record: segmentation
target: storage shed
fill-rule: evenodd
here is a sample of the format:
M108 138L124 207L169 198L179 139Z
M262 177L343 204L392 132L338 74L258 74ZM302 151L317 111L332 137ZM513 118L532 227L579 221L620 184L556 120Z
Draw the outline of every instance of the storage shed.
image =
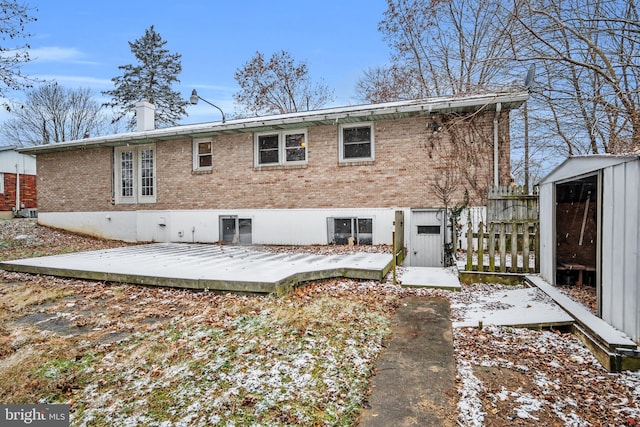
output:
M596 287L598 316L636 341L640 341L640 153L624 155L595 155L570 157L540 182L540 237L541 275L548 283Z

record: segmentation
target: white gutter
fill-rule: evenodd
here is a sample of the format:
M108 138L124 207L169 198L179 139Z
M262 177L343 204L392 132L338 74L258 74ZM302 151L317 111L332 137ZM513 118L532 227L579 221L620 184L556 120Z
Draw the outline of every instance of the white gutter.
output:
M246 132L266 126L296 125L305 126L305 123L322 122L336 122L342 120L370 120L375 117L391 114L426 114L453 109L466 108L474 108L478 110L492 104L511 103L516 104L516 108L529 97L528 91L514 93L496 93L462 97L445 97L426 99L332 108L327 109L251 118L228 120L224 123L218 122L178 126L147 131L111 135L21 149L20 152L36 154L40 152L88 148L103 145L120 145L141 143L150 140L168 139L182 137L186 137L213 132L218 133Z
M498 145L499 141L499 116L501 109L501 104L499 101L496 105L495 115L493 120L494 132L494 151L493 155L494 171L494 186L497 187L499 186L499 149Z

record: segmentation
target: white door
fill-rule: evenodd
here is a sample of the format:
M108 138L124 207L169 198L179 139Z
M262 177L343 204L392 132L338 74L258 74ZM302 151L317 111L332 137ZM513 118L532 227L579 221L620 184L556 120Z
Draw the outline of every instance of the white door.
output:
M439 210L413 210L411 213L411 245L409 249L409 263L411 266L434 267L439 267L443 266L443 246L444 226L442 220L443 212Z

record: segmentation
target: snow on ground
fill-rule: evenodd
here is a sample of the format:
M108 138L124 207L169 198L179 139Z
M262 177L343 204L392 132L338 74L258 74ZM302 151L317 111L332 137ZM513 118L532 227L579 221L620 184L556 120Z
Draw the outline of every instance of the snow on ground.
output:
M550 303L537 289L499 285L475 284L463 287L461 292L450 294L454 332L454 342L457 365L459 425L468 426L547 425L579 426L624 425L633 426L640 425L640 372L608 373L574 335L548 330L532 330L502 325L524 324L530 310L545 311L544 306ZM478 328L478 320L484 320L483 329ZM556 311L549 307L548 311L552 314Z
M483 325L500 325L507 326L570 323L572 318L539 289L520 286L516 287L498 288L493 285L476 285L473 292L467 292L453 299L451 306L453 323L453 327L478 326L481 321Z
M39 388L51 383L48 393L69 392L58 397L72 404L77 425L114 421L121 425L204 425L221 424L234 425L261 415L263 425L291 425L314 416L309 407L329 416L324 424L345 424L345 414L357 410L368 371L374 367L376 355L383 350L381 335L401 297L408 295L449 298L452 308L454 352L457 366L457 424L467 426L555 425L564 426L640 426L640 372L609 374L574 336L565 333L493 325L519 316L546 302L527 288L477 284L463 287L460 292L406 288L372 281L330 280L303 286L286 299L226 295L97 283L0 272L4 304L14 297L20 304L1 313L0 377L7 364L42 355L49 361L39 370L44 376L20 385L15 392L41 393L43 399L54 399ZM6 236L0 228L0 245L7 257L32 256L36 252L68 252L71 246L84 249L111 247L112 242L91 241L33 225L30 221L11 221ZM72 312L73 325L91 331L79 336L59 336L49 331L31 331L14 322L16 316ZM154 424L148 417L165 413L171 408L173 422ZM297 250L328 254L345 248L323 247ZM38 303L41 294L54 295L51 303ZM27 298L38 311L31 314ZM483 319L484 328L478 329L477 320ZM76 379L87 380L86 384L73 383ZM11 239L19 234L30 238ZM284 253L297 248L280 248ZM286 404L277 400L288 396ZM476 327L462 326L468 322Z

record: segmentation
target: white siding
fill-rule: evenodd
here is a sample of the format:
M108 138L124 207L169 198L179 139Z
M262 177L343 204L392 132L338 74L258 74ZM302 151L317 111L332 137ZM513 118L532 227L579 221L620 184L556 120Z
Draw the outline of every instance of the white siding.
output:
M602 316L605 321L622 330L635 340L640 340L640 282L640 206L638 194L638 183L640 183L640 161L619 164L605 169L603 175L602 249Z
M216 242L220 240L219 227L219 217L231 215L252 219L252 244L306 245L319 244L328 244L327 217L356 217L373 219L373 244L392 244L392 227L396 210L405 210L405 223L410 209L380 208L355 209L266 209L250 210L146 211L48 213L41 213L39 220L41 224L105 238L127 241L166 242ZM408 231L410 224L405 224L405 242L409 241Z
M640 341L640 200L638 188L640 181L640 158L631 156L586 156L569 159L541 182L540 189L540 209L541 277L550 283L555 283L555 216L554 212L555 200L554 188L556 183L569 181L589 172L602 171L601 233L600 239L601 259L600 263L601 281L601 295L600 306L603 320L622 331L635 341Z
M42 225L58 228L103 238L126 241L135 241L136 233L136 212L72 212L68 213L56 212L46 212L38 214L38 223Z
M0 150L0 172L11 173L16 173L16 165L18 169L17 172L21 174L36 175L36 160L35 156L18 153L17 151L11 150Z
M539 218L540 224L539 228L540 250L540 274L548 283L555 284L555 198L554 183L548 183L540 186L539 191Z

